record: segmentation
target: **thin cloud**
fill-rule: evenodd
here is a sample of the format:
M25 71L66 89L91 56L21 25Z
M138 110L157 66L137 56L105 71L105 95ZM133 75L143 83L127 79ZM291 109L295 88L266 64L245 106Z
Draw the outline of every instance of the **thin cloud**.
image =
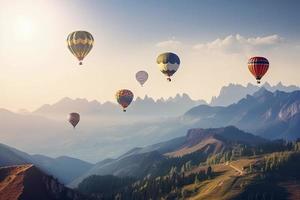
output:
M210 42L197 44L192 47L196 50L212 50L221 51L227 53L235 54L236 53L245 53L251 51L259 51L267 49L279 45L284 42L283 38L276 34L262 37L250 37L248 38L238 34L234 35L230 35L222 39L223 38L218 38L215 40Z
M161 48L174 49L178 49L181 45L182 43L180 41L173 39L169 39L171 40L162 41L157 43L155 46Z

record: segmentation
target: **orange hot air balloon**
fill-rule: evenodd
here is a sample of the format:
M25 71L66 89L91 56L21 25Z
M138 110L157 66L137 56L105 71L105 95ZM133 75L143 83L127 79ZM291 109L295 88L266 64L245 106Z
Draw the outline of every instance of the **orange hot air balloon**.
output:
M80 115L77 113L70 113L68 119L68 120L73 127L74 129L79 122L80 120Z
M266 58L262 57L253 57L248 60L248 67L250 71L256 79L258 84L260 84L260 82L261 78L265 75L269 68L269 62Z

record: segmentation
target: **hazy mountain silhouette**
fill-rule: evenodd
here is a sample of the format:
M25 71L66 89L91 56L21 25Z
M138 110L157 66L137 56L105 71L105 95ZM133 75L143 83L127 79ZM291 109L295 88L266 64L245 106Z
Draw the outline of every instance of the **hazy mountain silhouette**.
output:
M197 105L206 104L206 102L202 100L193 100L186 94L179 95L178 93L175 97L171 97L167 99L162 98L155 100L147 95L143 98L138 97L133 101L128 109L131 112L125 113L128 115L140 115L145 117L152 116L152 115L162 117L173 116L177 116L183 114L187 110ZM61 115L65 116L69 113L75 111L87 115L101 115L105 116L116 115L124 115L120 110L120 106L115 103L110 102L106 102L102 104L96 100L92 101L89 101L85 99L73 99L66 97L57 102L52 105L47 104L42 106L32 113L48 116L46 115Z
M279 90L279 91L290 92L298 90L300 90L300 87L295 86L293 85L287 86L283 85L280 81L277 85L272 86L267 82L262 85L263 86L254 85L250 83L249 83L245 86L238 84L232 84L232 83L227 86L223 86L220 91L219 95L217 96L212 97L210 104L212 106L227 106L231 104L236 103L247 95L251 95L253 94L261 88L263 87L268 90L272 92Z
M96 100L90 101L86 99L82 98L72 99L68 97L66 97L51 105L50 104L46 104L42 106L33 112L33 113L37 114L50 115L65 115L65 116L69 113L75 110L80 113L83 114L95 114L103 112L106 112L106 114L116 114L118 110L118 108L116 104L109 102L104 103L102 104Z
M32 157L28 154L13 148L6 145L0 143L0 167L14 165L30 164L34 162Z
M40 155L32 155L35 165L39 167L44 171L47 173L52 175L58 178L60 182L64 184L68 184L78 177L80 176L89 170L93 167L93 164L74 158L73 158L66 156L62 156L55 158L51 158L46 156Z
M83 115L81 120L75 130L69 123L64 115L57 119L51 119L43 116L32 114L28 114L24 115L0 109L0 119L2 123L0 127L1 138L1 142L17 148L25 150L27 152L41 154L53 157L57 157L61 155L65 155L95 162L108 157L115 157L136 146L142 146L152 144L184 134L186 128L174 118L170 119L169 118L163 119L157 117L152 120L142 120L138 117L133 117L139 121L133 122L130 121L130 116L126 115L120 110L117 111L124 115L119 118L113 117L107 121ZM175 128L177 133L173 132Z
M45 172L53 176L58 179L62 183L67 184L72 181L79 176L80 176L90 169L93 165L89 163L74 158L63 156L56 158L51 158L46 156L40 155L30 155L24 152L18 150L9 146L0 143L0 167L15 165L29 164L33 164Z
M185 115L185 120L193 120L195 125L198 127L217 127L230 125L234 125L244 130L269 138L278 138L295 139L300 136L300 91L288 92L276 91L273 93L263 88L262 88L252 95L248 95L237 103L224 107L214 107L206 105L200 105L188 111Z

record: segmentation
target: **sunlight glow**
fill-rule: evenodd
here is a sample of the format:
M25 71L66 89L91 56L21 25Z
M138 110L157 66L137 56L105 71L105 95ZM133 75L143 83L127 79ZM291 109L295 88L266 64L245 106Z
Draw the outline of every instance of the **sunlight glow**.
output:
M18 40L31 40L33 39L34 29L35 27L33 22L30 18L23 16L19 16L16 21L14 27L15 38Z

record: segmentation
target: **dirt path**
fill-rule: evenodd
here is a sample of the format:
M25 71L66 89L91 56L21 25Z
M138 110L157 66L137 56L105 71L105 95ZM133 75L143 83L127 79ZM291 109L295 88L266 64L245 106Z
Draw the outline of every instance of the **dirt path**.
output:
M229 166L238 172L239 172L240 177L241 176L244 175L244 171L243 171L236 167L231 164L227 165Z

